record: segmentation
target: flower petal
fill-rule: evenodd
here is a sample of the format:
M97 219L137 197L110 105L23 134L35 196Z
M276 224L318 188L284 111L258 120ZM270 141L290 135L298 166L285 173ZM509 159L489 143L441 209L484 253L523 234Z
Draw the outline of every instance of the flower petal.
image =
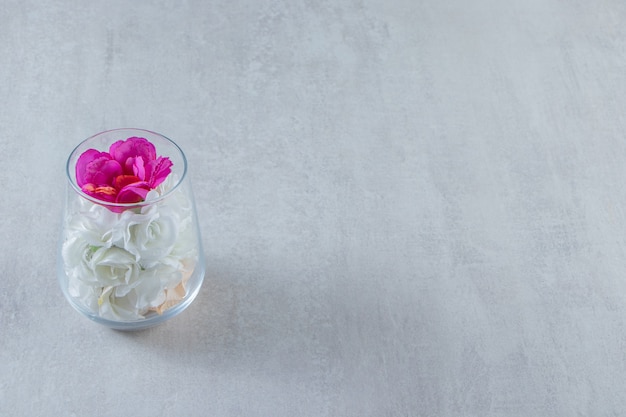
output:
M127 160L127 163L132 160L132 164L131 168L134 175L138 177L142 181L146 179L146 172L143 157L139 156L134 158L129 158L129 160Z
M159 157L158 159L149 162L146 171L147 180L151 188L155 188L162 183L171 172L171 168L173 164L169 158L165 157Z
M88 183L81 187L82 191L91 196L100 200L108 202L115 202L116 200L117 191L114 187L108 186L98 186L92 183Z
M100 165L111 159L109 154L105 152L101 152L94 149L89 149L80 155L76 163L75 171L76 175L76 180L79 187L81 187L86 184L95 181L92 181L94 173L94 163Z
M140 180L137 176L131 175L120 175L116 177L115 177L113 182L113 186L118 190L120 190L129 185L132 184L140 182Z
M114 143L110 146L109 152L112 158L118 162L119 162L122 167L129 168L126 163L129 158L138 157L142 157L146 161L150 161L156 159L156 150L153 144L144 138L132 137L125 140L121 140ZM129 174L132 172L124 172Z
M145 182L138 182L127 185L119 190L116 201L118 203L135 203L144 201L146 196L150 190L149 185Z
M101 157L87 166L87 170L88 174L87 177L91 182L99 185L108 186L112 185L114 178L122 173L121 167L117 161L109 159L104 159L107 157Z

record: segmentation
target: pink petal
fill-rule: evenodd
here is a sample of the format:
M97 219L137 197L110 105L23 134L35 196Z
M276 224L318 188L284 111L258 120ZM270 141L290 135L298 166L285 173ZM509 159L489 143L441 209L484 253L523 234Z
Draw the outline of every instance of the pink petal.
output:
M77 184L81 187L86 184L91 182L85 178L87 173L87 165L94 161L96 159L100 157L102 153L94 149L88 149L80 155L76 163L75 171Z
M127 164L127 159L135 157L142 157L146 161L150 161L156 159L156 150L153 144L144 138L132 137L125 140L121 140L114 143L110 146L109 152L114 160L120 163L120 165L127 169L130 168ZM126 174L130 174L132 172L125 172Z
M139 183L140 179L137 177L133 175L120 175L116 177L115 176L113 183L113 185L116 190L120 190L127 186L132 184Z
M116 199L117 190L110 186L98 186L92 183L88 183L81 187L82 191L91 196L99 200L110 202L114 202Z
M107 185L111 185L114 177L122 173L121 167L117 161L111 160L109 153L98 153L95 159L85 164L82 160L79 171L77 167L77 173L80 177L77 177L77 183L81 186L90 183L98 186Z
M148 184L144 182L139 182L130 184L122 188L117 195L116 203L135 203L140 202L145 200L145 198L150 190L150 188Z
M92 172L91 182L100 185L112 185L115 177L116 177L122 173L122 169L118 162L113 160L106 160L103 158L99 158L101 159L96 160L98 163L91 164L87 167L89 172Z
M135 158L129 158L129 160L132 159L132 170L133 174L139 178L141 180L145 180L146 178L146 174L143 157L139 156Z
M147 176L147 180L149 183L151 188L155 188L162 183L171 172L171 167L173 164L169 158L165 157L159 157L158 159L149 162L146 170Z

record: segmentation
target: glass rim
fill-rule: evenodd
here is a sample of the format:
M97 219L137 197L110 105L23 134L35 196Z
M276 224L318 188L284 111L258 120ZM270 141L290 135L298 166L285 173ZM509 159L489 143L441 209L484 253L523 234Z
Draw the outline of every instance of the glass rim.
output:
M156 203L165 199L177 189L181 185L187 174L187 159L182 149L174 141L162 134L150 130L139 128L116 128L99 132L83 140L71 151L67 160L65 172L67 180L76 193L80 196L96 204L107 207L114 207L122 209L127 209L148 206ZM70 167L72 159L76 155L79 148L87 142L99 136L109 133L125 131L143 132L158 136L174 147L179 153L181 157L183 165L182 173L180 177L174 185L162 195L152 200L133 203L122 203L110 202L96 198L84 192L78 185L75 176L73 179L70 169L75 169L75 165Z

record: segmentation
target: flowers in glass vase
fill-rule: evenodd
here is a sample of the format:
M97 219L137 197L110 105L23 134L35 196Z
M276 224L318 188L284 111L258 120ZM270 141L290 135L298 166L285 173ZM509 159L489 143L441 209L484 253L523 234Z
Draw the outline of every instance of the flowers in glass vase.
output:
M160 314L181 301L187 294L186 285L198 261L198 250L192 202L184 192L176 187L180 180L172 171L173 162L167 157L158 156L154 145L144 137L131 137L112 143L107 152L89 148L78 157L75 167L75 183L88 198L82 197L70 199L65 221L65 238L61 249L68 294L100 317L111 320L126 321L139 320L152 313Z
M125 140L117 141L110 146L109 152L103 152L93 149L89 149L80 155L76 165L76 179L77 183L85 193L100 200L118 203L134 203L144 201L150 191L162 183L171 172L172 163L169 158L161 156L157 157L154 145L144 138L132 137Z

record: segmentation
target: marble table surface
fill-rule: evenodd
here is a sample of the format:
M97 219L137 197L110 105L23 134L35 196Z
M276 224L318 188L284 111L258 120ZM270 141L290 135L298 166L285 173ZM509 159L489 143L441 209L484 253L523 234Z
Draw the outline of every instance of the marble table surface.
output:
M350 0L134 1L2 1L0 5L0 237L0 416L613 416L626 414L626 43L626 4L621 0ZM71 309L58 287L56 265L65 162L73 147L91 134L118 127L140 127L160 132L175 140L187 154L199 213L208 275L197 298L185 312L162 325L141 332L116 332L88 320Z

